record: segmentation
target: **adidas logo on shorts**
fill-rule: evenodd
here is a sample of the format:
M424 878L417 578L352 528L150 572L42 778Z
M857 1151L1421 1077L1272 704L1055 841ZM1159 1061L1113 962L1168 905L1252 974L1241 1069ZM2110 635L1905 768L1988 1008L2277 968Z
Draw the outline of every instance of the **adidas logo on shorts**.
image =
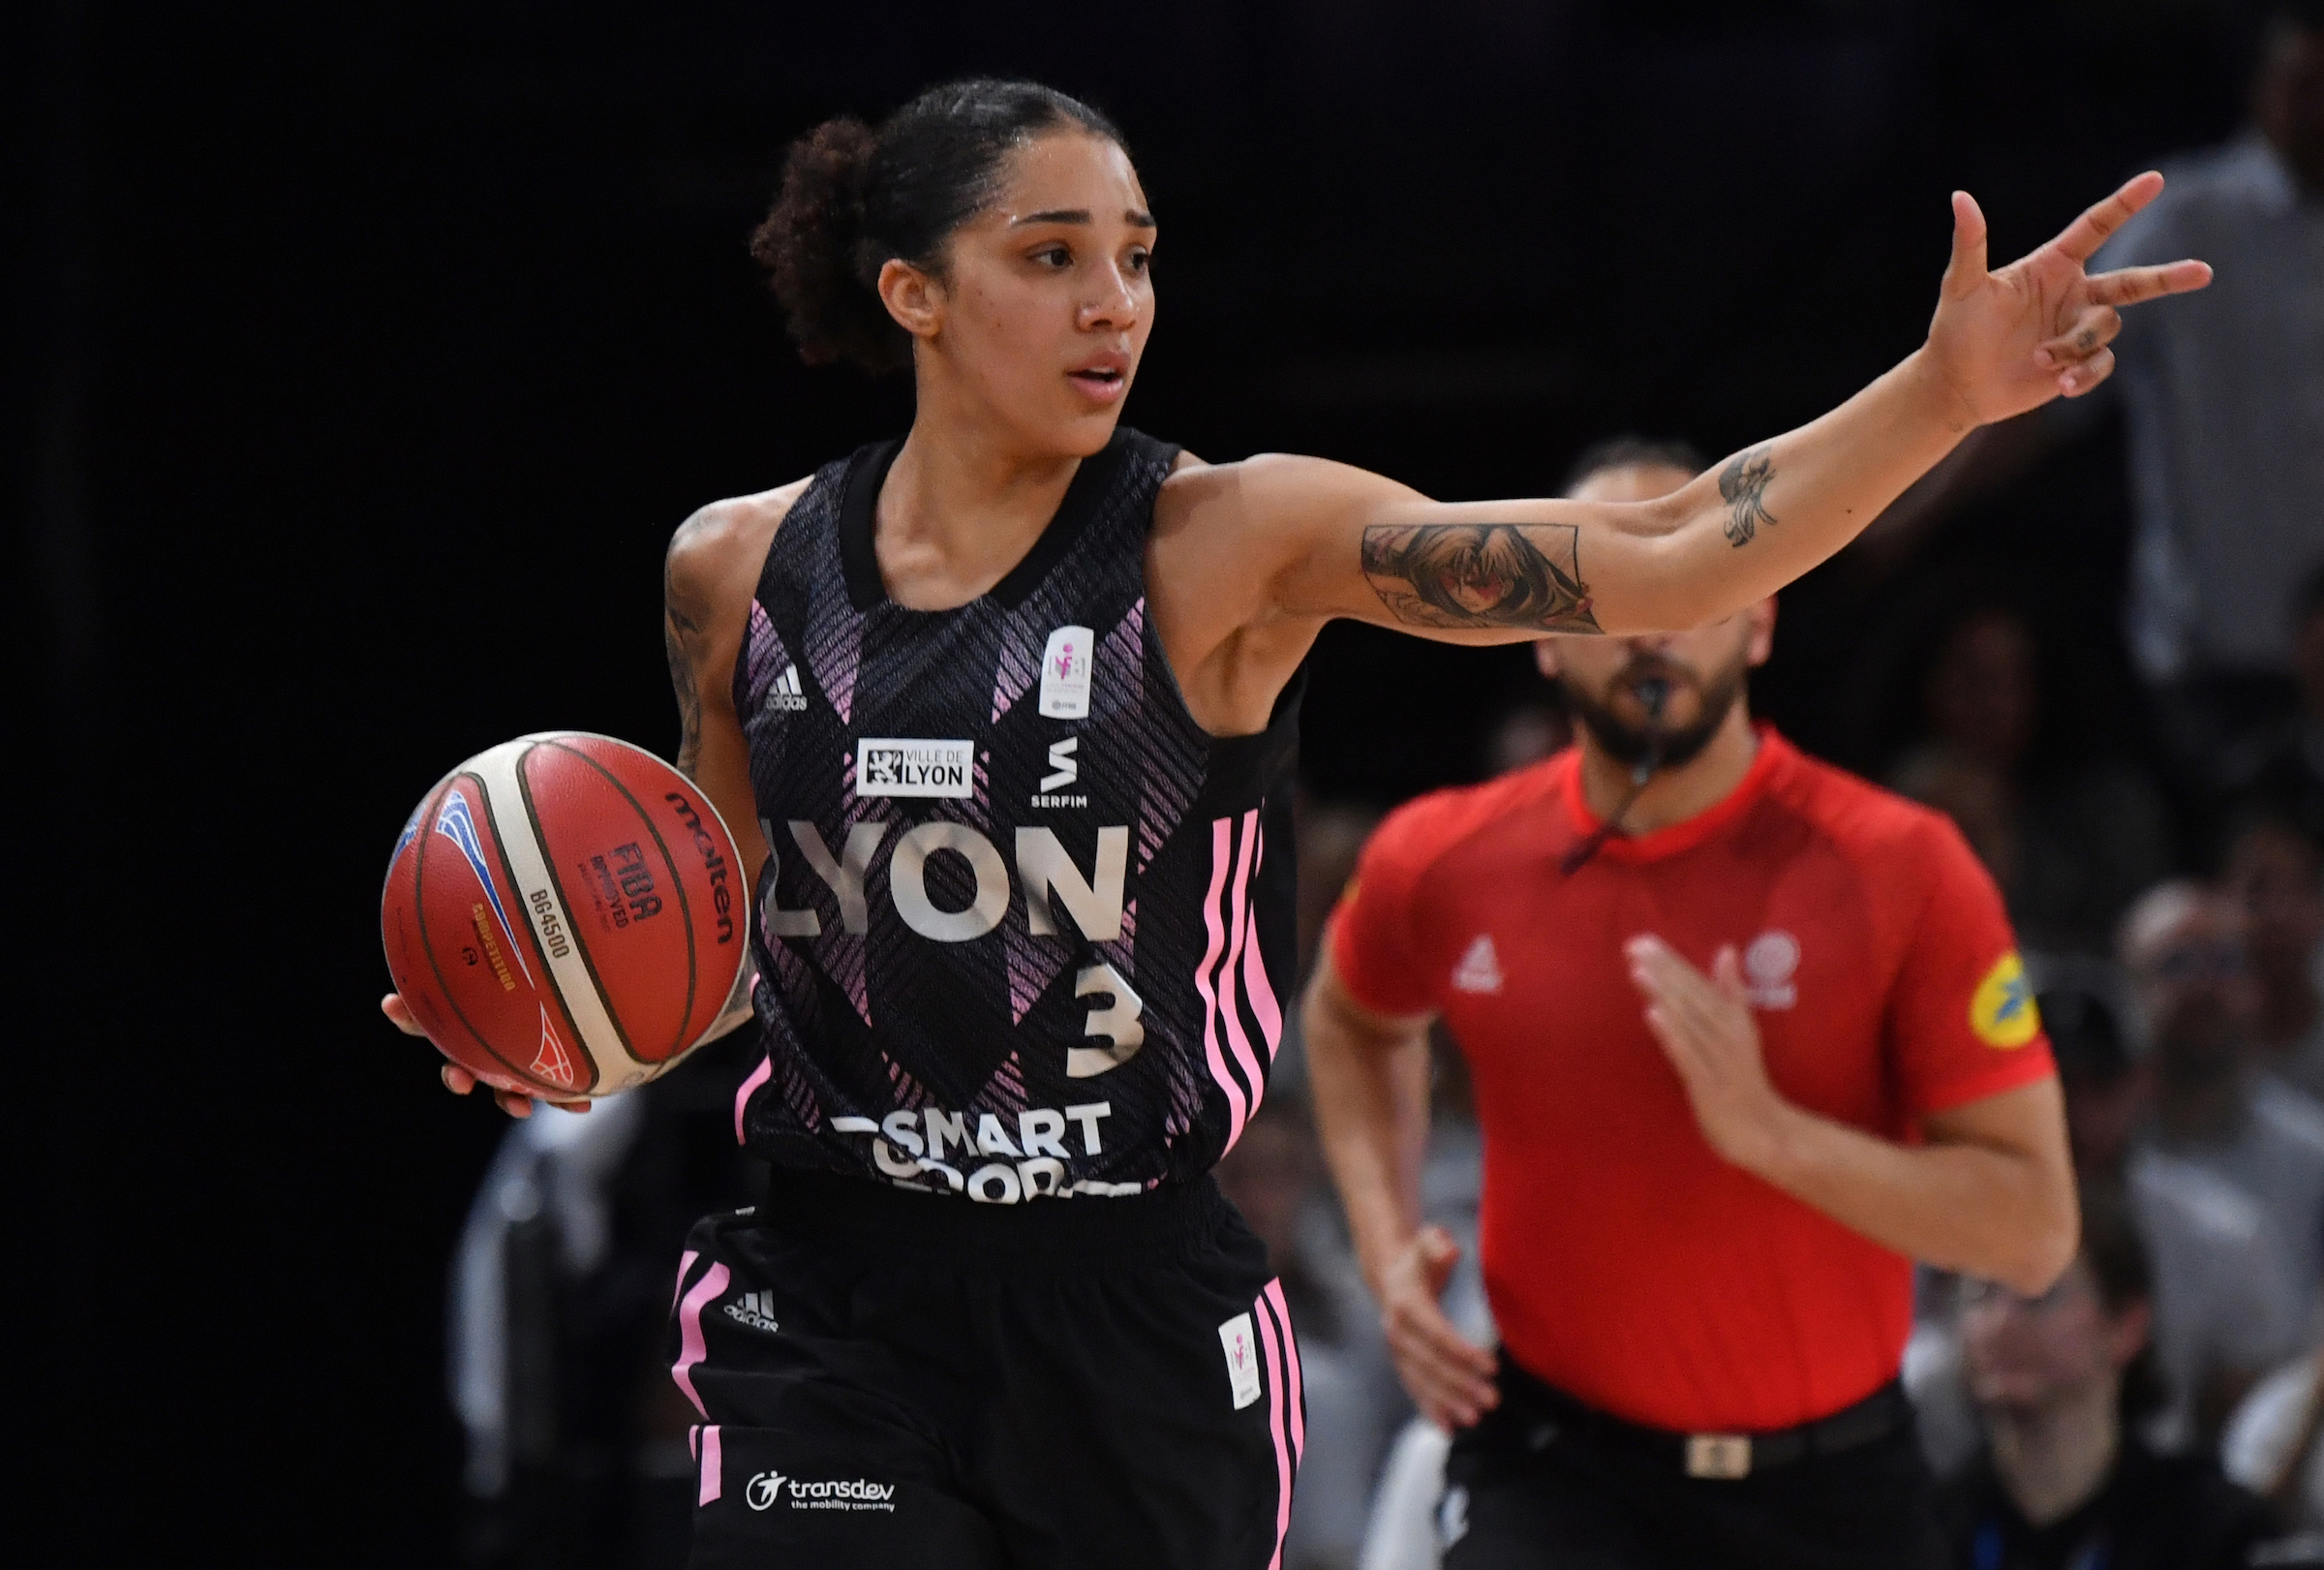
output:
M728 1316L749 1327L769 1333L777 1333L780 1327L773 1315L773 1292L769 1291L745 1292L736 1302L724 1305L724 1310Z
M775 682L766 700L770 708L788 712L802 712L808 708L808 701L804 693L796 663L788 663Z

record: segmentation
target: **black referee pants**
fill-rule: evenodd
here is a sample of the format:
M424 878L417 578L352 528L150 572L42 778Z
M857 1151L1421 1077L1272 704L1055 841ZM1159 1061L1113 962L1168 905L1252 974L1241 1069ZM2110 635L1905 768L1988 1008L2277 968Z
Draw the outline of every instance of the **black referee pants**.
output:
M1810 1453L1734 1479L1689 1477L1681 1461L1683 1439L1595 1414L1514 1366L1504 1353L1500 1405L1454 1439L1436 1523L1446 1570L1942 1570L1946 1556L1934 1510L1933 1484L1908 1417L1877 1436L1830 1453Z

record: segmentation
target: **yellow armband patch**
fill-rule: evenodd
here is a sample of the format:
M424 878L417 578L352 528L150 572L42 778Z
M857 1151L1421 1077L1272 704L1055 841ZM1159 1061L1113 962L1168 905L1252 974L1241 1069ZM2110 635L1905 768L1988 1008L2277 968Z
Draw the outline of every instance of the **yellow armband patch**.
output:
M1978 1038L1993 1047L2005 1050L2021 1047L2033 1040L2041 1029L2036 1003L2020 955L2014 949L1999 959L1972 994L1969 1009L1970 1025Z

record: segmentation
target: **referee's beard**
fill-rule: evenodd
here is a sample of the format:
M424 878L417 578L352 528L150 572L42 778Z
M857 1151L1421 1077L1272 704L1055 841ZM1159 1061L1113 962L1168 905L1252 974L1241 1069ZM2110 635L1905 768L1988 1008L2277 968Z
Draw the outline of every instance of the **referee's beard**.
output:
M1562 670L1555 681L1572 711L1601 750L1620 764L1635 765L1645 759L1657 734L1661 741L1660 771L1685 767L1707 747L1746 690L1748 651L1739 647L1733 658L1710 673L1698 672L1650 650L1636 653L1599 693L1590 693ZM1693 713L1685 724L1651 728L1646 706L1639 694L1640 686L1650 680L1666 683L1665 715Z

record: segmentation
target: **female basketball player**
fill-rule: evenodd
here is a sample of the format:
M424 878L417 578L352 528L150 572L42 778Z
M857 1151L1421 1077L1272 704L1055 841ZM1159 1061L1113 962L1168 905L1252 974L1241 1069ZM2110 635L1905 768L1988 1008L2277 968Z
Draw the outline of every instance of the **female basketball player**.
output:
M1666 500L1625 507L1544 501L1443 505L1357 468L1283 455L1214 466L1117 424L1153 322L1155 222L1118 133L1093 109L1035 84L975 80L930 91L876 128L834 120L792 149L780 200L755 240L805 357L914 371L913 427L789 485L706 507L679 531L667 559L667 636L686 728L681 757L741 835L755 877L756 1018L768 1054L737 1098L736 1134L773 1168L764 1204L700 1223L683 1259L675 1312L675 1378L703 1413L696 1564L1263 1566L1278 1555L1304 1422L1289 1321L1259 1247L1206 1176L1264 1096L1292 972L1290 791L1300 663L1322 625L1342 615L1464 643L1697 626L1758 600L1832 554L1972 428L2102 382L2122 306L2207 282L2200 262L2086 277L2083 261L2162 183L2139 177L2029 258L1989 274L1978 208L1956 195L1954 250L1926 344L1833 414L1743 453Z

